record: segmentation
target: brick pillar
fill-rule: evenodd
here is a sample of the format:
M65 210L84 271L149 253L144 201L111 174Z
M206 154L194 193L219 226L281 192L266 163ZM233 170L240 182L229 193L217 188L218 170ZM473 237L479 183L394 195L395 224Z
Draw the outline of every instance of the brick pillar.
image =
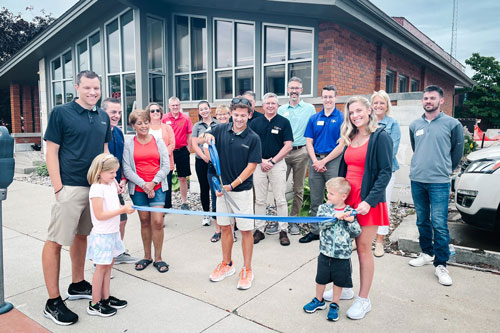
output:
M382 87L385 88L385 70L383 74L382 69L382 45L380 42L378 45L377 43L376 56L376 66L375 87L375 91L378 91L382 89ZM383 86L382 82L384 82Z
M36 133L40 133L41 129L40 122L40 113L39 94L38 85L37 85L33 87L33 91L34 109L34 113L35 119L34 117L35 127L35 131Z
M33 119L32 110L31 91L32 87L24 85L21 89L22 89L23 93L22 94L22 104L24 120L24 127L25 133L32 133L33 131Z
M10 95L11 111L12 133L22 133L21 126L21 117L20 119L21 112L20 89L19 84L15 84L11 83L10 86Z

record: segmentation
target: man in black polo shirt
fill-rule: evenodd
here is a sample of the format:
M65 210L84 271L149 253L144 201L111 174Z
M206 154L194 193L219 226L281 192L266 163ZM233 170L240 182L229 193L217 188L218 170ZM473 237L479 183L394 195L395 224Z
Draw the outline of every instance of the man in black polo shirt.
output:
M91 163L96 156L104 151L109 153L107 143L111 138L110 120L107 114L96 105L101 95L99 77L93 71L82 71L77 75L75 88L79 97L71 102L54 108L50 115L44 139L46 143L46 159L47 167L55 193L56 202L52 207L50 223L42 254L42 263L45 281L49 297L44 309L44 315L59 325L69 325L78 321L78 316L67 308L60 295L59 288L60 256L62 246L70 246L70 254L72 265L72 282L68 289L68 299L92 299L92 287L84 278L84 268L87 242L87 238L92 228L89 206L89 186L86 176Z
M263 98L263 102L264 116L257 118L250 124L250 128L256 132L260 137L262 148L262 159L260 164L256 169L254 176L255 202L255 213L258 215L265 215L267 203L268 191L270 185L275 199L278 216L288 216L288 208L285 195L286 189L286 174L287 168L284 158L292 149L293 135L292 129L289 120L276 113L279 105L277 95L273 93L267 93ZM287 233L288 224L284 221L272 226L273 231L268 234L279 233L280 244L287 247L290 243ZM254 245L265 238L264 231L266 223L262 220L256 220L254 236Z
M243 97L249 100L252 104L252 109L250 115L249 114L248 126L255 120L263 116L263 114L255 110L256 102L256 96L255 92L248 90L250 91L246 91L243 93Z
M261 146L259 137L251 129L247 128L248 117L251 110L251 102L247 99L240 96L232 99L231 106L232 123L216 125L210 130L199 136L199 144L215 143L220 158L221 178L227 193L238 206L238 211L232 206L234 213L253 214L253 204L252 175L261 159ZM254 276L251 267L251 263L253 248L253 240L252 233L255 223L250 219L236 219L236 224L242 235L242 245L244 264L239 276L238 289L250 289ZM221 239L223 260L210 275L210 280L214 282L220 281L236 272L231 257L233 242L230 218L219 216L217 222L221 227L222 235ZM217 192L217 212L227 212L226 200L219 191Z

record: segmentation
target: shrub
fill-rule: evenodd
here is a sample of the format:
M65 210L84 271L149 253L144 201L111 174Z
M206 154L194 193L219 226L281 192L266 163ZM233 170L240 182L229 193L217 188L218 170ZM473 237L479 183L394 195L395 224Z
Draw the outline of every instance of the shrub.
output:
M35 170L35 174L39 176L45 177L49 176L48 169L47 170L47 165L44 163L37 166L36 166Z

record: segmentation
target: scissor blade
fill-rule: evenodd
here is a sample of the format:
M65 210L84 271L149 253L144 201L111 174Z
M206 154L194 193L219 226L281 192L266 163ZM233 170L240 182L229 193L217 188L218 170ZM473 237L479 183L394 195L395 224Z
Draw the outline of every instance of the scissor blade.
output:
M226 200L228 202L233 206L235 207L237 211L240 211L240 209L233 199L231 197L227 191L222 186L222 190L224 197Z

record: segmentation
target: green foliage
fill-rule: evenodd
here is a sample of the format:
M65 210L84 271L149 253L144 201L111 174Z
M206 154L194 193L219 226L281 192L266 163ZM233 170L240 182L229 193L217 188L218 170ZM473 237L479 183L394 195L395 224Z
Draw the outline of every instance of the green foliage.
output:
M488 120L495 126L500 126L500 63L493 57L484 57L477 53L473 53L471 57L464 62L471 67L475 72L472 78L477 84L473 87L471 91L467 93L465 103L464 101L465 111L469 117L474 117Z
M176 192L180 190L180 185L176 170L175 172L174 170L172 174L172 192Z
M309 180L310 179L306 178L304 184L303 202L302 207L299 213L299 216L310 216L311 202L310 191ZM288 207L289 211L290 211L293 201L294 200L290 200L288 203ZM326 200L326 188L325 191L325 196L324 203Z
M466 135L464 138L464 156L465 156L471 152L476 150L477 146L477 144L473 139L473 137L469 136Z
M47 170L47 165L44 163L39 165L35 167L35 173L36 175L45 177L49 176L48 169Z

